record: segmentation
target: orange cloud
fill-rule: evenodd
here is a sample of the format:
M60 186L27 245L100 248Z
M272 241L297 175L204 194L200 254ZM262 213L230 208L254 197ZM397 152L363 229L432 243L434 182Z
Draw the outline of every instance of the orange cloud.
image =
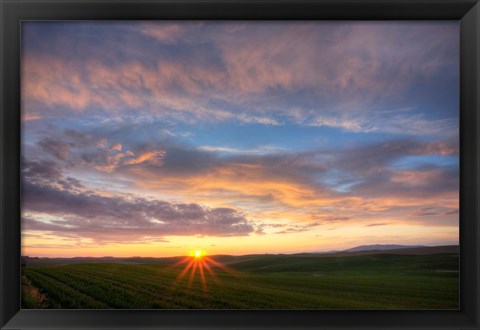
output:
M158 151L151 151L145 152L133 158L127 159L124 163L128 165L140 164L144 162L152 162L153 164L160 165L162 164L162 160L165 156L166 152L162 150Z
M110 147L110 150L121 151L122 151L122 144L118 143L113 145Z

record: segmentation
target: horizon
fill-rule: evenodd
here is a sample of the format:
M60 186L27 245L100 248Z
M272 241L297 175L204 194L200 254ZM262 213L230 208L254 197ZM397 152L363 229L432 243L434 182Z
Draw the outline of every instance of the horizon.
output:
M282 252L268 252L262 253L262 252L243 254L224 254L220 253L212 254L202 250L202 256L214 257L219 256L227 256L238 257L252 255L286 255L309 254L323 254L347 252L353 253L360 252L383 251L399 250L421 248L433 248L444 247L461 246L458 244L426 245L412 245L390 244L371 244L367 245L353 246L349 248L341 250L332 250L308 251L288 253ZM70 256L66 257L62 256L50 256L28 255L21 255L21 257L29 258L64 259L72 259L79 258L77 259L87 258L100 259L104 258L123 259L131 259L138 258L142 259L147 258L160 259L175 258L196 257L191 253L194 251L190 251L182 255L158 256L143 256L139 255L117 256L112 255L90 256ZM369 246L383 246L385 245L395 245L402 246L401 248L393 249L372 250L356 251L348 251L348 250L360 247Z
M155 257L187 254L198 249L211 255L226 254L233 255L338 250L371 243L409 245L459 245L459 22L362 22L292 22L195 21L57 22L26 22L22 23L21 92L22 124L22 254L75 256L136 255Z

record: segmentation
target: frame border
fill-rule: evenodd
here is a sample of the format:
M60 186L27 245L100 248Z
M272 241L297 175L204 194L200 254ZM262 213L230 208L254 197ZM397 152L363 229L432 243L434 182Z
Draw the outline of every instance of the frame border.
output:
M0 70L2 74L0 82L0 285L0 328L4 330L25 329L185 329L228 328L268 329L272 328L291 329L346 329L480 329L480 273L479 232L480 146L480 4L475 0L299 0L156 0L0 0ZM275 20L460 20L460 204L461 270L460 310L393 311L349 310L250 310L25 310L20 309L20 138L21 127L20 114L20 23L24 20L134 20L178 19Z

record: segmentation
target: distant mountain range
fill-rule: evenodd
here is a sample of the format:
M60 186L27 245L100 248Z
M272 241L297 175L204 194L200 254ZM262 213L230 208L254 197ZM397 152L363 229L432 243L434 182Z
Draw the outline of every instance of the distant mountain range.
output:
M354 247L349 249L343 250L343 252L354 252L365 251L384 250L392 250L409 248L413 248L426 247L423 245L403 245L387 244L381 245L383 244L377 244L373 245L363 245Z

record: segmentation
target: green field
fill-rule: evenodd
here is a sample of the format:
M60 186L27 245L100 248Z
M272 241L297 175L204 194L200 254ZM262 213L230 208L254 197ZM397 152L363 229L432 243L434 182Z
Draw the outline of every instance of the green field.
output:
M312 254L284 255L222 256L212 257L217 264L209 263L210 269L206 267L185 270L187 263L175 266L179 258L151 260L146 263L74 263L66 265L28 266L23 267L22 282L22 308L108 309L315 309L457 309L459 299L458 252L424 255L380 254L329 257Z

